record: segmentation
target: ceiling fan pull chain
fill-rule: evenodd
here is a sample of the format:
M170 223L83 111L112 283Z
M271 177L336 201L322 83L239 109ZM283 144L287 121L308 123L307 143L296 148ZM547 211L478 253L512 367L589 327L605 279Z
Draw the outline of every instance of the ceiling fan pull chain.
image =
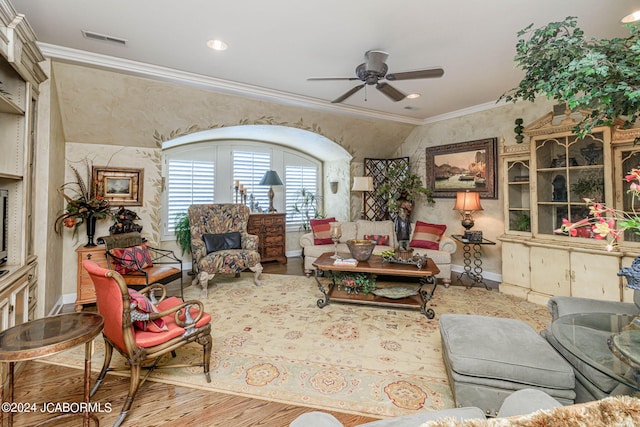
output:
M367 102L367 87L366 85L364 86L365 92L364 101Z

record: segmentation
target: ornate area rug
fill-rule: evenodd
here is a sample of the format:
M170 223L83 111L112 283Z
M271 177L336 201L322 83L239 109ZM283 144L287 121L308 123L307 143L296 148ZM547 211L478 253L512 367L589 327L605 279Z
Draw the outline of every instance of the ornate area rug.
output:
M411 310L332 303L320 310L315 302L322 296L313 278L263 274L264 285L258 288L253 284L251 272L238 278L216 277L209 287L209 294L204 303L212 318L213 347L211 365L211 383L207 383L200 368L189 371L185 369L156 370L150 380L273 401L377 417L403 416L421 410L450 408L454 405L442 359L438 319L444 313L464 313L521 319L540 331L551 321L546 308L517 298L480 288L467 289L459 286L438 287L429 306L435 310L436 318L429 320L417 310ZM84 349L79 347L41 361L73 367L83 367ZM201 346L190 345L178 353L177 362L201 359ZM104 346L101 338L96 340L96 350L92 360L92 369L99 370L102 365ZM185 298L198 298L199 290L190 286L185 292ZM116 352L112 364L124 365L124 359Z

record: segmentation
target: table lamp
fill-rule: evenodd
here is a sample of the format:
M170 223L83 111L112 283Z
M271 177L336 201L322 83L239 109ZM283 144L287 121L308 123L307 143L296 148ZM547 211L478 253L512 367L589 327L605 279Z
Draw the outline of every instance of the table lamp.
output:
M361 211L361 218L365 220L365 208L364 193L373 191L373 178L364 176L362 177L355 177L353 182L352 191L356 192L357 191L361 192L361 204L362 202Z
M483 210L480 201L480 196L478 192L471 192L468 190L464 192L458 192L456 195L456 202L453 209L459 211L462 217L462 221L461 223L467 232L473 227L474 223L473 216L473 212Z
M280 178L275 170L270 170L265 172L265 174L259 184L260 185L269 185L270 187L268 195L269 195L269 208L268 212L276 212L276 210L273 206L273 201L274 195L273 186L280 186L284 185Z

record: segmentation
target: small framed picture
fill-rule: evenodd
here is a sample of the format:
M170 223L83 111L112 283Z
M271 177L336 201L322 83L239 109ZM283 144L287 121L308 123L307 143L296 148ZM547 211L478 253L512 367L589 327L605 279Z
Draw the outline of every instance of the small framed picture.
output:
M96 196L102 196L114 206L142 206L143 202L143 175L144 169L126 168L116 168L98 167L94 166L92 169L92 176L93 194Z

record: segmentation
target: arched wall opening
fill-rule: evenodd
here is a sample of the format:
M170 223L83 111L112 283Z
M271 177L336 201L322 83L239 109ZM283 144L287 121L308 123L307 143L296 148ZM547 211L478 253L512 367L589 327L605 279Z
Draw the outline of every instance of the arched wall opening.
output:
M283 147L305 154L318 160L322 165L319 194L321 194L322 212L342 221L350 221L350 166L352 158L351 154L337 143L322 135L306 130L291 127L276 125L239 125L205 130L196 132L167 141L162 144L163 154L192 145L199 145L210 142L214 144L232 141L232 143L254 142ZM291 256L300 253L299 236L304 231L294 232L287 230L287 255ZM276 198L281 199L284 189L273 188L276 192Z

